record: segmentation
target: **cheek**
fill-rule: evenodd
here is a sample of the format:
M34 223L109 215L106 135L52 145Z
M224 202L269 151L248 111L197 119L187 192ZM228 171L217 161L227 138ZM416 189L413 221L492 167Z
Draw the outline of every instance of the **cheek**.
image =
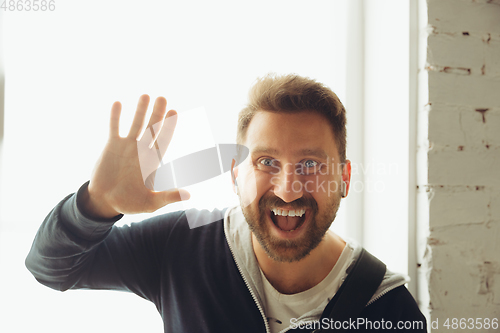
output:
M272 175L258 171L252 170L246 175L244 183L244 191L240 193L243 202L247 206L253 203L253 202L257 205L260 199L268 192L272 189Z
M303 180L304 190L311 195L318 201L328 201L328 198L333 196L340 191L341 187L341 180L339 176L331 175L312 175Z
M252 204L259 196L257 179L254 171L246 169L241 176L238 176L238 188L241 200L241 204L243 208L248 206Z
M254 171L253 175L254 175L255 182L257 190L259 194L262 194L268 191L274 186L273 183L273 175L265 172L258 171Z

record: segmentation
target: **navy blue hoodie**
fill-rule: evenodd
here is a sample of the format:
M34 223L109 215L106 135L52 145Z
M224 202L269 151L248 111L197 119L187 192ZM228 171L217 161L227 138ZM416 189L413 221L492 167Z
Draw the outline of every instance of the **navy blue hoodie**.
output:
M151 218L139 223L117 227L113 225L121 216L111 220L101 221L92 220L81 213L76 194L72 194L61 201L49 214L41 225L26 260L26 266L39 282L51 288L62 291L70 289L100 289L130 291L154 303L163 319L165 332L234 332L243 333L270 332L261 302L261 291L253 276L245 255L238 248L246 245L234 241L237 230L228 224L228 210L200 211L189 211L189 221L201 221L196 228L190 228L185 212L175 212ZM426 332L425 319L401 279L387 273L383 283L359 317L371 322L390 321L392 326L391 332ZM310 324L301 331L311 331L310 326L317 323L322 309L316 312L301 319ZM395 329L398 322L421 322L422 328ZM372 330L358 328L352 331L367 332ZM204 224L207 220L216 222ZM372 331L380 332L385 330L378 329Z

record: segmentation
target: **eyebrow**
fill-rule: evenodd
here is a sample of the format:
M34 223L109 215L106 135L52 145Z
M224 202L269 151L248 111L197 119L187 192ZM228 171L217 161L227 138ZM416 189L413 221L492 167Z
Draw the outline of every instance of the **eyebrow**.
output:
M265 147L257 146L253 151L252 149L252 154L266 154L275 155L279 155L279 151L277 149Z
M299 154L302 155L315 156L320 158L321 159L326 159L329 157L323 149L304 149L299 151Z
M305 149L299 150L295 152L295 154L300 155L304 155L313 156L317 157L321 159L326 159L329 157L323 149L313 149L307 148ZM274 148L265 147L257 146L252 152L252 154L262 154L279 155L280 151Z

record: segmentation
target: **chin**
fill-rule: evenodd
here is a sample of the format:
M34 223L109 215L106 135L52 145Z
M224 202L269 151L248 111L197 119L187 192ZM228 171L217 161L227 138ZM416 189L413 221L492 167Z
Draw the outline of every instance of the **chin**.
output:
M321 243L333 220L333 218L327 223L322 226L318 226L316 219L312 216L308 217L307 221L302 224L299 229L292 231L293 235L288 235L288 233L282 238L283 232L275 230L277 228L264 211L261 218L255 219L245 216L250 229L255 236L261 246L270 258L277 262L297 262L305 258Z
M267 255L276 262L295 262L305 259L320 244L335 218L339 206L340 200L334 200L322 211L320 211L316 202L312 197L301 197L293 202L287 203L274 195L262 196L257 205L242 206L242 210L250 229ZM273 211L274 207L286 207L291 209L304 210L304 213L292 230L284 230L278 226Z

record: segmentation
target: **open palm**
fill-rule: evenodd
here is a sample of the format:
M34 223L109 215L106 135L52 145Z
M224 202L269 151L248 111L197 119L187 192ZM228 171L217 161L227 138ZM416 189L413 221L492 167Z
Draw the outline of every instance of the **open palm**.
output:
M119 122L121 110L121 105L118 101L113 104L111 112L109 139L95 166L88 188L88 195L85 199L85 211L94 217L109 218L121 213L128 214L152 212L168 204L189 198L189 193L184 190L173 189L168 191L156 192L152 190L152 186L145 186L145 182L148 176L158 168L173 135L177 119L177 114L173 109L166 113L166 100L162 97L157 98L146 130L143 136L139 138L145 123L145 118L149 102L149 95L142 95L139 100L136 113L128 135L124 137L119 137Z

